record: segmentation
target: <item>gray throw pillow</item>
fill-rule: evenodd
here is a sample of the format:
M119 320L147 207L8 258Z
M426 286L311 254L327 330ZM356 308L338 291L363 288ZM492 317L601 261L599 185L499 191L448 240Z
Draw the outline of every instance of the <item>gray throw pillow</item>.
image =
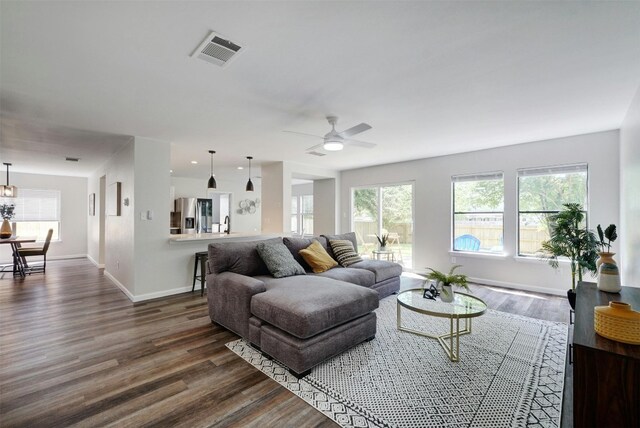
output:
M279 278L297 275L302 275L306 274L304 268L296 261L291 253L282 242L261 242L257 244L256 249L262 259L270 272L275 278Z
M338 261L341 266L346 267L363 260L356 252L354 248L353 243L349 240L329 240L330 247L331 247L334 255L334 259Z

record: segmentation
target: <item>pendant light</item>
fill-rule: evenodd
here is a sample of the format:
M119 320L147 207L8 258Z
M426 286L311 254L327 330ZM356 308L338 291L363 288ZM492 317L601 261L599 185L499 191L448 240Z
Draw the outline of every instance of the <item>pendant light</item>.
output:
M213 168L213 156L216 152L212 150L208 150L211 156L211 175L208 181L208 189L216 189L217 185L216 181L214 177Z
M16 186L13 186L9 184L9 166L13 165L10 163L2 163L7 166L6 167L7 171L7 178L6 180L7 184L5 185L0 186L0 197L17 197L17 190Z
M254 190L254 186L251 180L251 160L254 158L251 156L247 156L247 158L249 161L249 179L246 185L246 191L249 192L253 192Z

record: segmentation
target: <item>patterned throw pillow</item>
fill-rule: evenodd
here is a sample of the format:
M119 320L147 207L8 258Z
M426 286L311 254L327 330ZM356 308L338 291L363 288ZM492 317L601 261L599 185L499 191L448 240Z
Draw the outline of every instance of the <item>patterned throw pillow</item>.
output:
M261 242L256 245L256 249L269 271L275 278L279 278L297 275L305 275L306 273L303 267L294 259L292 254L282 242Z
M312 269L314 273L319 273L324 272L338 265L338 264L327 252L319 241L315 240L308 247L299 251L299 253L305 261Z
M352 242L348 240L330 240L329 242L333 252L334 256L338 263L344 267L347 267L355 263L362 261L362 258L357 254L355 250Z

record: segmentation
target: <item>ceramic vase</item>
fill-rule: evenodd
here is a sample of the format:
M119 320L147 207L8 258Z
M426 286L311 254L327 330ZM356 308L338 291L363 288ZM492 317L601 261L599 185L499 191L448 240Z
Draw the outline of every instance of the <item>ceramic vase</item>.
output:
M616 262L613 258L613 256L617 253L607 252L599 252L598 254L599 258L596 261L596 271L599 271L599 268L602 263L607 262L612 264L616 264Z
M454 298L454 294L453 287L450 285L442 285L440 295L441 301L446 302L453 302Z
M598 277L597 286L599 290L611 293L618 293L621 289L619 270L613 256L616 253L602 252L596 264L598 267Z
M379 251L382 252L386 252L387 248L388 247L380 245L379 247Z
M4 219L0 228L0 238L4 239L9 238L11 237L13 233L11 225L7 219Z

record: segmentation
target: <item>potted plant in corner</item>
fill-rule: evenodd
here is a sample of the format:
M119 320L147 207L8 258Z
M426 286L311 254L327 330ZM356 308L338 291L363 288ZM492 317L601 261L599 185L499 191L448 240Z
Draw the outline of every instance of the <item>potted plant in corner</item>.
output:
M0 238L5 239L11 237L13 233L11 225L8 221L13 218L14 214L15 205L11 204L0 204L0 215L3 220L2 225L0 228Z
M432 271L426 275L427 279L435 281L441 288L441 300L445 302L452 302L454 299L454 294L452 286L454 285L465 288L466 291L469 291L467 275L461 274L455 274L454 271L458 268L463 266L461 265L453 265L448 274L443 273L431 268L427 268Z
M389 235L388 233L386 234L382 234L381 236L375 235L379 243L379 251L386 251L386 247L388 240Z
M598 244L595 234L582 225L584 215L581 205L576 203L564 204L564 210L549 216L550 226L550 239L542 243L541 253L540 257L548 262L552 267L557 269L559 265L559 257L565 257L569 259L572 277L571 289L567 291L568 300L572 308L575 308L575 294L576 280L582 281L583 273L588 271L595 275Z

